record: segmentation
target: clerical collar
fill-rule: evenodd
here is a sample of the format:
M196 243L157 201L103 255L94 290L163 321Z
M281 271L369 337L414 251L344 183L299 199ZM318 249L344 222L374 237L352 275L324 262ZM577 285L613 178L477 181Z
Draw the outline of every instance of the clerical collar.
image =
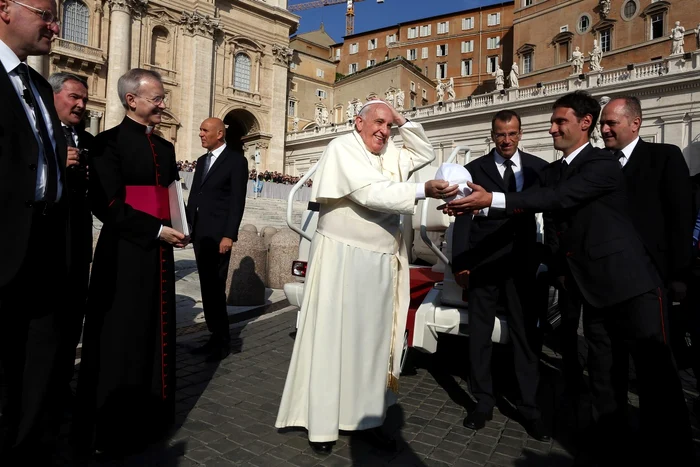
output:
M146 135L150 135L154 130L154 126L148 126L141 123L137 121L127 114L123 122L127 122L135 131L143 131ZM141 130L137 130L137 128L140 129Z

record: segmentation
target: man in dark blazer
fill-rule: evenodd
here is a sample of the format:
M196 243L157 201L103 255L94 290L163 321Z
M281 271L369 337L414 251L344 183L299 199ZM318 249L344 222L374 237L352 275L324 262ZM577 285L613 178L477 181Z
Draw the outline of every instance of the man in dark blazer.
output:
M686 295L688 275L691 261L693 218L692 206L693 202L689 170L680 149L675 145L644 142L639 136L642 119L642 111L640 101L634 96L624 96L611 100L602 110L600 126L606 148L612 151L622 166L626 184L631 218L663 282L669 301L682 301ZM628 370L624 365L615 379L620 386L617 392L622 398L620 404L626 401Z
M688 414L680 381L666 336L665 295L660 277L630 217L624 178L618 162L609 152L591 147L588 140L600 111L598 102L585 92L578 91L561 97L554 103L550 130L555 148L563 152L563 160L551 163L544 170L557 172L559 182L541 189L520 193L489 193L480 186L472 185L474 191L469 197L451 202L445 210L449 212L466 212L489 207L489 213L510 216L527 212L551 211L565 227L560 236L561 247L568 269L564 284L574 282L581 293L584 310L584 327L589 349L588 364L598 421L595 453L611 452L605 448L621 429L614 416L618 409L611 382L613 371L613 346L627 345L634 359L639 389L642 438L637 451L648 460L660 462L671 452L680 457L679 465L694 465L694 455Z
M87 200L88 176L88 155L94 136L84 130L83 121L88 100L88 83L81 77L70 73L60 72L51 75L48 80L54 92L54 102L68 147L67 152L66 173L68 184L66 194L69 205L71 261L69 271L70 294L67 308L65 344L65 369L66 394L71 394L69 385L73 377L74 369L75 351L81 335L88 290L90 264L92 257L92 215Z
M194 353L207 354L207 361L217 361L226 357L230 352L230 338L225 288L232 245L236 240L244 209L248 175L247 161L243 155L227 146L225 139L226 130L223 121L217 118L210 118L201 123L199 135L203 146L208 152L198 159L187 207L187 218L192 227L191 235L194 247L201 288L204 314L211 336L207 343L193 350Z
M0 465L47 465L52 451L44 442L51 437L49 410L56 407L57 350L61 340L68 257L68 210L66 204L66 145L54 105L51 88L43 77L26 65L28 55L45 55L49 53L52 37L59 32L54 0L27 0L21 4L7 0L0 0L0 101L4 104L0 116L0 217L5 228L0 229L0 243L4 248L0 270L0 356L8 387L8 400L1 419L6 431L1 441ZM34 9L44 10L39 16Z
M514 367L521 397L518 407L526 421L525 426L533 437L541 441L549 439L545 431L536 399L538 383L538 355L534 345L535 311L533 305L536 273L538 265L535 214L496 219L486 216L461 216L456 219L453 235L453 270L457 282L468 289L469 315L469 359L471 392L477 400L477 408L466 417L463 426L477 430L483 428L490 418L496 401L493 390L491 368L492 343L491 339L497 307L504 305L513 348ZM493 117L491 134L496 146L490 153L471 162L466 166L475 183L494 191L519 192L539 186L539 173L547 164L544 160L518 150L518 145L522 134L520 117L515 111L502 110Z

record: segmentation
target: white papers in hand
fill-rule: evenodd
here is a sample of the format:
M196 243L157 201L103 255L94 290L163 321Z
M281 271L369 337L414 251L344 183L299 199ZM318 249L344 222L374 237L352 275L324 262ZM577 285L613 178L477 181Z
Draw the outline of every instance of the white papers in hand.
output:
M186 236L190 236L189 227L187 221L184 200L182 190L181 181L175 180L168 186L169 196L170 213L172 228L182 233Z
M436 180L444 180L449 182L449 185L459 185L459 190L457 195L443 199L447 202L462 198L469 195L472 191L467 185L467 182L473 182L470 172L463 166L455 163L443 163L438 169L434 178Z

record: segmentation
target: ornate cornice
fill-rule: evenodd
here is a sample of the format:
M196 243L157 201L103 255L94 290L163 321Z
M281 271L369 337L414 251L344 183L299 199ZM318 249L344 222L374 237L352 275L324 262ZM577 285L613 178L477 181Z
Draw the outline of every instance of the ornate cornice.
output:
M179 21L184 27L185 33L191 35L198 35L213 38L216 33L222 31L219 18L212 18L208 15L202 15L196 9L194 12L190 13L184 10Z
M148 5L148 0L108 0L110 7L110 11L114 12L116 11L120 11L132 14L140 15L146 12Z
M272 51L275 62L281 65L288 66L290 62L293 57L293 50L288 47L276 44L272 44Z

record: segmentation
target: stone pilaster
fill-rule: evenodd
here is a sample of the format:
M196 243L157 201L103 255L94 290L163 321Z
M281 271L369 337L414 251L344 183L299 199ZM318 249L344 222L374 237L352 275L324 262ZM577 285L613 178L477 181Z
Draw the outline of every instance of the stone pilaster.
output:
M39 55L37 56L31 56L27 57L27 64L44 77L48 79L49 73L49 61L47 55Z
M87 113L89 124L87 131L95 136L100 132L100 121L103 116L103 112L97 111L88 111Z
M218 18L212 18L208 15L203 15L196 10L192 13L183 12L179 23L184 26L183 49L183 55L190 65L183 70L182 81L182 102L180 119L182 123L181 146L187 153L177 155L181 159L193 160L204 152L198 136L201 122L211 116L213 68L214 36L221 30Z
M284 151L286 127L286 112L288 69L289 63L293 55L293 51L286 46L281 46L273 43L272 49L273 55L271 108L269 113L270 123L269 129L272 136L266 156L263 160L263 166L262 170L266 170L284 172Z
M131 47L132 13L141 13L147 6L148 0L108 0L110 7L110 19L108 67L106 93L107 103L105 121L105 128L109 129L119 124L123 118L125 111L119 99L117 91L117 83L119 78L130 69L131 61Z

